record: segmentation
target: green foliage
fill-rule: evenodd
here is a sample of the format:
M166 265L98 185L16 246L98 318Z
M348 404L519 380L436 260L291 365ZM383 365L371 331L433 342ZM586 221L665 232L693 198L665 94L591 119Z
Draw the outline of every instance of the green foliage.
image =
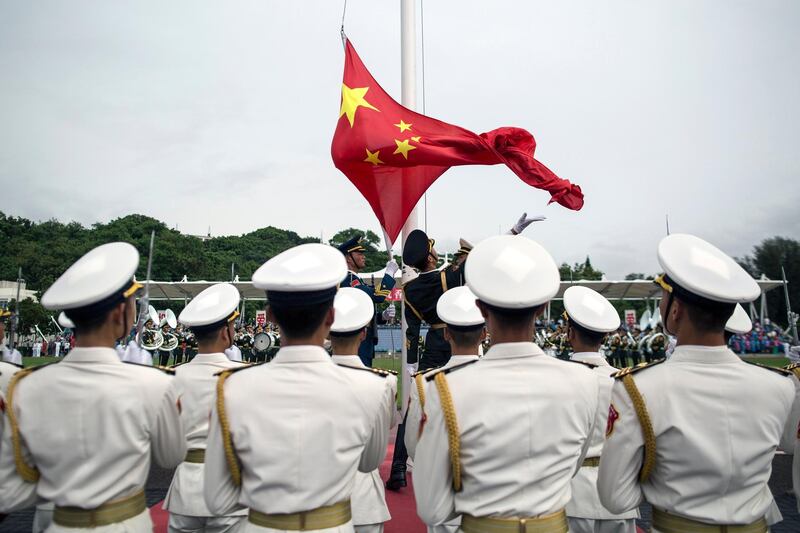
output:
M57 328L53 323L50 317L55 315L46 309L40 304L29 298L19 301L19 320L17 330L17 334L28 334L37 324L44 334L57 332ZM16 305L15 300L12 299L9 303L8 310L14 310Z
M560 275L562 281L574 281L585 280L589 281L594 280L601 280L604 273L601 271L594 269L588 256L583 263L575 263L571 268L567 263L563 263L559 268Z
M800 242L791 238L781 237L774 237L766 239L754 247L752 255L737 260L753 277L760 278L762 274L772 280L782 280L781 266L785 269L791 308L796 314L800 309ZM783 289L776 289L767 293L767 302L770 319L782 325L787 325L787 312L785 298Z

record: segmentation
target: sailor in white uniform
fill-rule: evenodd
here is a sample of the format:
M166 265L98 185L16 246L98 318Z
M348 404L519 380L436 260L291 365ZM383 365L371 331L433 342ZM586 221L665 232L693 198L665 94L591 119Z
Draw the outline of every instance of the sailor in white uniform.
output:
M205 458L205 502L213 514L227 514L242 507L250 509L244 530L263 533L279 531L314 530L347 533L354 532L350 506L356 469L367 474L377 468L385 456L395 396L384 380L395 378L384 371L337 366L322 347L336 316L332 305L337 288L347 271L344 258L336 248L314 243L294 247L269 260L253 274L254 285L265 290L269 302L268 320L279 325L282 347L270 363L222 373L219 378Z
M600 389L599 409L606 414L610 403L611 388L614 380L610 376L618 370L610 365L600 351L604 338L619 328L620 320L617 311L605 297L593 290L583 286L571 286L564 292L563 299L565 311L564 316L567 327L567 338L574 351L569 359L589 366L597 376ZM597 487L597 475L605 437L605 424L597 424L592 435L588 453L577 475L572 479L572 498L566 508L571 533L636 533L635 519L639 516L638 510L634 509L618 514L611 513L600 502Z
M179 400L170 389L172 377L156 369L121 363L113 348L115 341L129 331L135 317L134 293L140 286L132 279L140 258L134 246L124 243L111 243L95 248L72 265L43 295L41 302L47 309L64 309L76 327L76 346L60 363L22 370L12 377L7 398L5 428L0 446L0 512L8 512L27 507L41 500L54 502L55 510L49 532L74 533L91 528L95 532L151 532L152 526L143 491L152 458L163 467L173 468L185 457L186 446L179 414Z
M231 361L224 352L233 343L234 321L239 316L238 309L240 301L239 292L231 283L220 283L207 288L189 302L179 316L178 321L191 330L198 342L198 354L189 362L174 366L175 374L173 386L181 400L182 409L181 416L188 446L186 458L177 468L164 503L164 508L170 512L169 532L199 532L217 533L237 531L246 518L246 513L241 511L225 516L215 516L206 506L204 500L204 461L210 414L213 406L218 373L231 368L240 368L242 364Z
M486 336L484 319L476 305L476 297L468 287L463 286L450 289L438 298L436 309L436 313L445 325L444 338L450 345L452 354L447 363L440 368L445 369L478 360L482 342ZM417 442L426 416L424 412L427 389L432 385L425 381L425 374L439 369L434 369L415 374L409 393L409 402L404 439L410 458L415 458ZM427 527L429 533L453 533L458 530L462 518L458 516L444 524Z
M568 532L565 508L571 497L570 481L585 457L598 416L598 381L590 368L546 356L534 342L535 320L560 287L559 270L549 253L540 245L522 236L496 236L475 245L466 264L466 281L475 296L493 343L482 359L427 374L425 420L416 449L414 479L417 512L425 523L435 527L462 515L460 530L468 533L494 530Z
M374 305L369 295L361 289L349 287L339 289L334 301L335 319L330 331L330 336L333 362L340 365L369 370L358 355L359 347L366 336L367 327L371 324L374 314ZM378 468L368 473L356 472L351 502L353 523L357 533L374 533L383 531L383 524L392 518L386 503L384 486ZM395 378L383 379L385 386L390 389L386 394L396 396L397 382ZM391 410L385 415L394 422L395 405L386 405Z
M661 314L665 331L677 337L677 345L670 360L615 374L606 440L600 465L598 485L601 502L614 513L636 508L645 499L653 505L653 531L664 533L691 531L767 532L766 514L773 500L768 485L772 461L794 398L794 387L784 371L745 363L725 345L724 328L737 303L752 301L761 294L757 283L728 255L698 237L677 233L664 238L658 245L658 260L665 273L654 281L662 287Z

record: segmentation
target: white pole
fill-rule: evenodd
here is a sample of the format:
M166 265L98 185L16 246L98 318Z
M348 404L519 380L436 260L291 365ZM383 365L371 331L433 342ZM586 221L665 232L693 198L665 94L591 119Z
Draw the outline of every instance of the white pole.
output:
M401 82L402 86L401 95L401 101L402 105L412 110L416 107L416 15L415 11L416 0L401 0ZM407 368L408 358L406 338L407 325L405 319L405 304L403 303L401 310L401 343L402 363L401 367L402 385L402 410L408 406L411 378ZM402 231L402 243L404 247L408 234L418 227L416 206L406 221Z

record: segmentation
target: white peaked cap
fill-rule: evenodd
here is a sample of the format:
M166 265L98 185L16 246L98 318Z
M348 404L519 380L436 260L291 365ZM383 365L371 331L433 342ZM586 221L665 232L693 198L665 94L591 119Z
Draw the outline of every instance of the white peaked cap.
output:
M741 305L737 304L731 318L726 322L725 330L734 334L745 334L751 331L753 326L750 318L747 313Z
M253 274L252 281L254 286L268 291L293 292L307 292L323 290L338 286L347 274L347 267L345 257L335 248L318 243L310 243L294 247L279 254L266 262Z
M139 254L135 247L127 243L115 242L98 246L84 255L65 271L42 296L41 303L46 309L65 310L81 308L101 301L132 286L131 281L139 263Z
M178 318L180 323L188 327L193 327L213 325L238 316L238 309L240 302L240 295L236 287L229 283L219 283L207 288L190 301L180 314Z
M362 290L354 287L346 287L338 290L334 300L334 307L335 317L334 322L331 328L331 332L344 333L352 332L360 330L372 321L375 311L374 305L371 298Z
M589 288L581 286L572 286L567 288L563 296L564 306L570 321L575 323L591 331L605 333L616 331L619 327L621 322L617 311L608 300L597 292Z
M467 286L461 286L449 290L439 297L436 308L437 315L445 323L452 326L461 326L466 327L477 326L485 323L484 319L476 305L476 296Z
M738 303L754 301L760 294L760 289L757 283L739 264L726 254L711 244L695 236L686 234L673 234L662 239L658 246L658 260L665 273L684 290L712 301L726 303Z
M496 307L510 309L522 309L536 306L547 302L555 296L560 287L560 277L558 269L551 255L539 244L523 236L502 235L489 238L477 244L471 252L465 266L465 273L467 285L480 300Z

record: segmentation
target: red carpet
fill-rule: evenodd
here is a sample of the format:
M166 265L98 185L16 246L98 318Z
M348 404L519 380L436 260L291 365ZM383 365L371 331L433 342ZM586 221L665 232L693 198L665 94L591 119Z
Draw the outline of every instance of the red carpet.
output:
M392 519L384 525L384 533L426 533L426 527L416 514L416 506L413 491L413 475L408 474L408 486L398 492L386 490L386 498ZM167 533L168 513L162 509L162 501L150 508L150 512L154 525L154 533ZM392 431L389 448L385 459L379 469L382 479L388 479L394 447L395 432ZM640 533L644 533L641 529L637 529Z

